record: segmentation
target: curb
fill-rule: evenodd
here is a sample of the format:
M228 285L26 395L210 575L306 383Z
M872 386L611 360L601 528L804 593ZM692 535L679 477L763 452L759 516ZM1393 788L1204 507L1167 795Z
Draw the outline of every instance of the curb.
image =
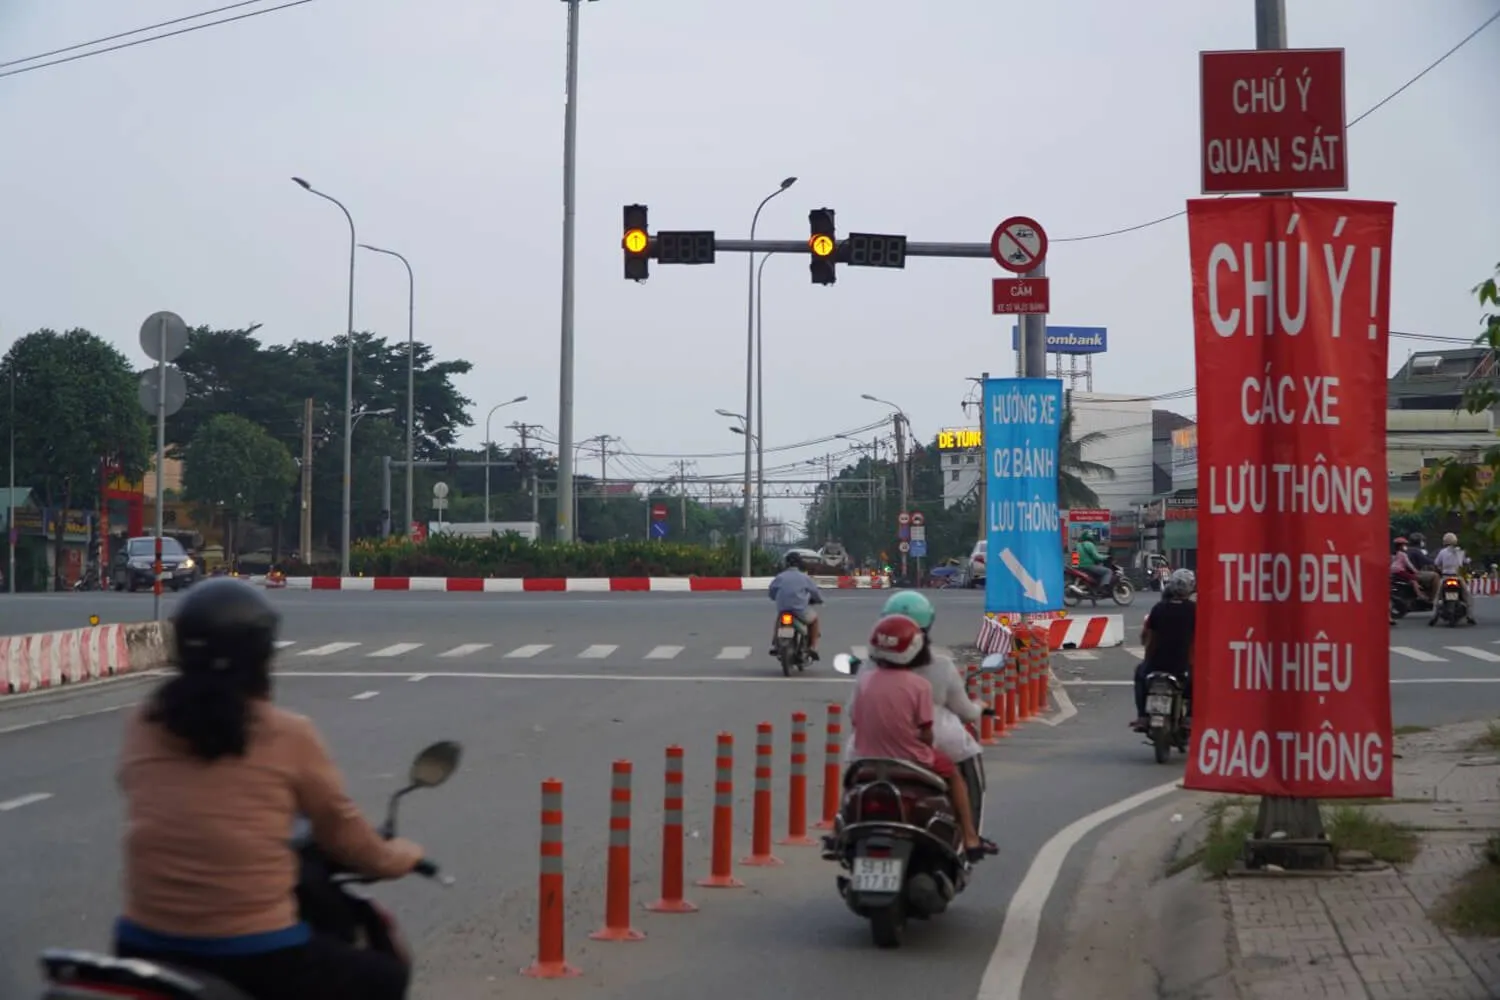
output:
M602 593L647 592L682 593L759 591L769 586L773 577L660 577L547 578L426 577L287 577L285 590L478 593L497 594L532 593ZM886 589L888 579L880 576L814 577L818 585L838 589Z
M0 697L34 693L139 673L160 668L166 661L166 624L147 622L130 624L113 624L50 632L11 636L0 639Z

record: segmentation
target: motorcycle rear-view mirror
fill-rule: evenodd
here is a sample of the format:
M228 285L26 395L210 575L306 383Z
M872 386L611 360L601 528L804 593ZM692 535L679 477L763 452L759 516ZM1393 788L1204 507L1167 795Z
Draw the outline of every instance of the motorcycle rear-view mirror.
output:
M427 747L418 754L412 763L409 775L410 786L414 788L429 788L439 786L446 782L457 769L461 758L461 745L453 741L439 741Z
M1005 668L1006 662L1006 657L1002 654L990 654L981 661L980 671L985 673L1000 672Z
M860 662L856 657L846 653L836 654L833 660L833 666L835 671L841 674L849 676L855 675L858 671Z

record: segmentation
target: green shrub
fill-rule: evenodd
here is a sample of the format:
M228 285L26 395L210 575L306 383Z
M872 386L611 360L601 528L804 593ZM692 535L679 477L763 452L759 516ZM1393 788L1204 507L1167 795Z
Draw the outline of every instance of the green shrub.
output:
M436 535L419 544L400 537L355 543L350 554L351 572L361 576L506 578L623 577L739 577L742 553L736 545L713 547L663 542L629 541L594 543L529 541L512 534L479 538ZM757 550L752 553L752 576L770 576L778 570L775 556ZM309 567L289 567L292 575L338 575L338 566L319 564Z

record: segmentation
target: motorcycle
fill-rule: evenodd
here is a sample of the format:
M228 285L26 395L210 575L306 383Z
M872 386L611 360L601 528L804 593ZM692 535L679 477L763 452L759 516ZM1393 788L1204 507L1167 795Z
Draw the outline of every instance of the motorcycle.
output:
M1151 672L1146 677L1147 691L1146 701L1147 723L1146 733L1148 741L1153 745L1156 763L1163 764L1168 763L1173 748L1187 754L1190 740L1189 711L1184 685L1172 674L1165 672Z
M40 959L46 986L42 1000L116 1000L123 995L140 1000L249 1000L244 992L219 979L184 966L125 959L79 950L57 948L44 951ZM354 890L355 886L375 881L342 868L319 849L312 838L309 823L299 817L291 845L299 857L300 871L296 892L301 918L317 932L362 949L393 955L409 966L413 960L393 916L378 902ZM396 835L396 817L399 800L413 790L436 787L447 781L458 767L462 749L458 743L442 741L425 748L412 762L407 785L392 794L381 834L389 839ZM438 866L425 858L413 871L449 888L455 881L441 874Z
M1392 617L1399 619L1410 613L1429 612L1433 610L1433 602L1424 596L1419 596L1413 583L1408 579L1393 576L1391 580L1390 599Z
M899 947L908 918L929 919L944 912L951 901L967 887L972 867L965 854L962 834L946 781L932 771L911 762L880 758L851 760L844 773L842 806L835 817L832 835L825 839L825 859L837 861L845 873L837 876L836 888L852 913L869 920L874 944L883 949ZM986 782L982 754L957 764L969 790L975 828L981 830ZM834 670L849 676L858 672L860 661L846 653L834 658ZM1004 667L1004 657L991 655L980 668L991 673Z
M780 612L778 620L775 649L784 676L790 677L793 668L803 671L808 660L808 626L790 612Z
M1100 587L1093 576L1078 567L1066 567L1063 603L1069 607L1075 607L1085 599L1092 601L1096 608L1100 600L1111 599L1119 606L1128 606L1133 603L1135 589L1121 569L1112 559L1104 563L1111 573L1110 580L1106 586Z
M1469 610L1464 600L1461 581L1457 576L1443 576L1439 588L1439 598L1432 617L1427 624L1433 625L1440 621L1452 628L1465 620L1469 615Z

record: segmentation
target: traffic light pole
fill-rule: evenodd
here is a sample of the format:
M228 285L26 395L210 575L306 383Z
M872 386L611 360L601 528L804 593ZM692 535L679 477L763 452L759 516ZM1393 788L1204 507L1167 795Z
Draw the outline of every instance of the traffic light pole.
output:
M714 238L715 253L770 253L811 254L807 240L770 240L722 239ZM990 243L927 243L907 242L905 250L906 256L913 257L987 259L991 258ZM654 247L656 237L652 235L651 239Z

